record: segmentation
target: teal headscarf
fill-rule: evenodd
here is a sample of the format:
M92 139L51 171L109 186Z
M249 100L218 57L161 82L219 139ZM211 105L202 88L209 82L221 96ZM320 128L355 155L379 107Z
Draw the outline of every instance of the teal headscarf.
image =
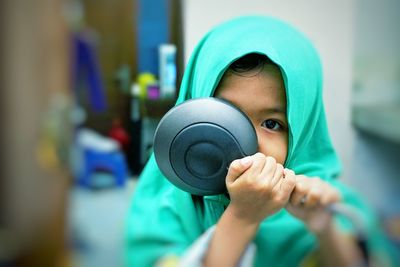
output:
M357 208L368 225L373 242L369 245L372 250L381 251L387 250L386 243L380 234L373 216L357 195L334 179L340 174L341 168L340 163L331 143L327 128L322 98L322 70L319 58L315 50L306 37L284 22L272 18L259 16L245 16L228 21L211 30L199 43L193 52L185 71L177 103L193 98L212 96L224 73L232 62L249 53L264 54L280 67L285 84L287 100L287 114L289 125L289 141L288 154L285 165L299 174L310 176L318 176L339 188L346 203ZM127 261L130 266L153 266L157 260L167 255L180 255L208 228L216 223L230 201L224 195L200 197L194 197L170 184L157 167L154 156L151 156L140 177L134 196L127 224ZM263 221L254 240L257 247L256 266L297 266L316 246L316 238L308 232L303 223L283 210ZM340 225L345 231L352 231L352 224L344 218L337 218Z

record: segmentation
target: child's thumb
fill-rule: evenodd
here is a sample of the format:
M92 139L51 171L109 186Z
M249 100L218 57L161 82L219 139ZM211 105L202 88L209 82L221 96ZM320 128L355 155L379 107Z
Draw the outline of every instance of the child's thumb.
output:
M253 162L253 158L250 156L248 156L241 159L234 160L229 166L227 175L226 180L227 183L231 183L233 182L240 176L251 166Z

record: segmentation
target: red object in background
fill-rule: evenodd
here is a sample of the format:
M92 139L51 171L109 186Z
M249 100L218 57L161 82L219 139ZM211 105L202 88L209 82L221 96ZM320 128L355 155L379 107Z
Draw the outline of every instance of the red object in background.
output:
M122 123L120 119L114 119L112 123L112 126L108 134L110 138L114 139L115 140L118 142L122 150L126 152L128 149L129 145L131 141L130 137L127 131L123 128Z

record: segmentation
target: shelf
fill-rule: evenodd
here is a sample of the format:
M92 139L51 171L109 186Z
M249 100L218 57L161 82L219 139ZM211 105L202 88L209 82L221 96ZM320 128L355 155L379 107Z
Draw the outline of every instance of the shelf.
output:
M159 118L163 117L166 112L167 112L175 105L176 99L172 98L170 99L161 99L153 100L147 99L141 102L141 116L144 117L155 118Z
M354 106L352 112L353 112L352 117L353 123L356 128L367 132L383 138L396 143L400 143L400 105L396 106Z

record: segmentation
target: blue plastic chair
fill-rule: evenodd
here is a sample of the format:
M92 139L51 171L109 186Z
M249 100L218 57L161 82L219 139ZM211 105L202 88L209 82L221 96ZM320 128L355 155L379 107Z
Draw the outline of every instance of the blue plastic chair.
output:
M98 151L86 148L85 148L83 152L83 164L81 174L78 180L78 184L84 187L91 187L93 183L92 184L91 178L96 171L106 171L112 174L115 178L116 185L119 187L123 187L124 186L128 176L128 170L125 158L122 152L117 150L113 151Z

